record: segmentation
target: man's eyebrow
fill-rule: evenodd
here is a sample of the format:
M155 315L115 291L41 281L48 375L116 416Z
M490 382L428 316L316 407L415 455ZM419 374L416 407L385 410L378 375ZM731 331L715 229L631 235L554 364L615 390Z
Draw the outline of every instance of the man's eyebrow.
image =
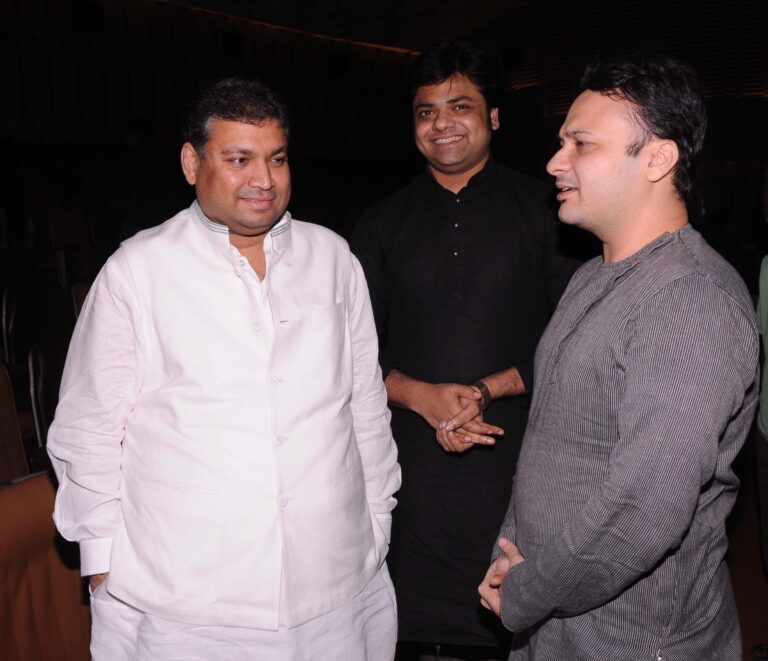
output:
M221 154L241 154L250 156L256 154L253 151L243 147L233 146L235 147L229 147L221 150Z
M445 105L448 105L456 103L460 101L473 101L472 97L465 95L461 95L459 96L450 98L445 101ZM414 105L414 109L425 108L430 108L435 106L436 104L432 102L422 101L424 102L419 102Z
M227 155L235 154L247 156L256 156L258 153L244 147L234 146L223 149L220 153ZM274 156L281 153L287 152L287 145L281 145L271 151L269 155Z
M560 134L560 137L568 137L572 138L576 137L580 135L593 135L592 132L585 129L572 129L567 131L563 134Z

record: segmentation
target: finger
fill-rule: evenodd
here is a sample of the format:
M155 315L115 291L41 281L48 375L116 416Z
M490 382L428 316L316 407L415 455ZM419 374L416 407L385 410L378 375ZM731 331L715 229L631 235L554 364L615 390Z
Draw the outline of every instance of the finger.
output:
M524 557L515 544L503 537L499 539L498 545L509 559L512 565L513 566L525 561Z
M506 552L506 549L509 549L511 547L517 548L512 541L505 537L501 536L498 540L498 545L501 550Z
M448 383L446 384L438 384L436 387L440 397L446 402L450 400L455 406L463 407L462 401L476 401L481 399L482 395L475 389L470 386L454 383Z
M468 431L480 434L491 435L504 435L504 430L499 427L474 418L462 425L461 428Z
M465 398L471 400L481 400L482 396L481 392L473 386L458 384L452 384L452 390L456 396Z
M462 428L454 432L449 432L449 434L453 434L462 440L464 444L468 445L472 444L487 445L495 445L495 440L493 437L465 431L466 429Z
M447 452L463 452L471 447L471 443L466 443L461 440L461 437L452 432L449 433L444 430L438 430L436 433L437 440L441 447Z
M455 452L464 452L472 447L473 442L470 436L458 433L459 432L444 432L450 444L453 448Z
M489 581L489 585L493 588L500 588L506 576L506 572L499 572L490 577Z
M500 612L500 596L497 590L492 589L483 583L479 586L478 591L481 598L481 603L487 608L498 615Z
M453 449L449 443L447 437L446 433L438 430L435 435L437 442L444 451L449 452L453 452Z
M443 425L440 425L449 431L452 431L462 426L474 418L477 417L480 412L479 402L472 402L462 409Z

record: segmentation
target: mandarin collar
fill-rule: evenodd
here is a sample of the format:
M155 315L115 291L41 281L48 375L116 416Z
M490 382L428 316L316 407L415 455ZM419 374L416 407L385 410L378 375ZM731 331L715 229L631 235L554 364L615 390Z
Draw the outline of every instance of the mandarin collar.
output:
M429 179L439 194L454 199L459 198L469 200L476 197L485 191L492 178L492 174L496 167L493 157L490 154L488 160L482 169L471 177L467 183L458 193L454 193L443 186L435 179L434 175L427 165L426 172Z
M207 231L204 233L208 239L219 248L229 251L230 246L229 235L229 230L225 225L212 221L204 213L196 199L189 208L192 214ZM290 251L292 216L287 210L280 219L270 230L268 235L271 239L271 250L277 254L286 254Z
M598 263L598 272L609 279L610 282L616 283L634 270L634 268L643 262L653 253L667 245L682 238L683 240L695 231L690 224L687 224L675 232L665 232L644 246L639 250L631 255L617 262L609 264L604 263L601 257L597 257Z

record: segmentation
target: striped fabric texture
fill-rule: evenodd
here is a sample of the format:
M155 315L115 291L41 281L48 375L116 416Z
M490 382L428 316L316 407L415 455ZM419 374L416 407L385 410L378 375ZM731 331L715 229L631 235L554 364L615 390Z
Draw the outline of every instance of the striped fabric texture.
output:
M515 542L527 560L510 571L502 587L502 621L516 635L510 659L638 661L728 660L741 658L740 632L725 559L727 545L725 522L737 495L738 480L730 467L749 430L756 406L759 344L751 299L740 277L689 225L675 233L663 235L634 255L609 266L597 257L576 272L537 349L532 407L514 483L512 500L501 534Z

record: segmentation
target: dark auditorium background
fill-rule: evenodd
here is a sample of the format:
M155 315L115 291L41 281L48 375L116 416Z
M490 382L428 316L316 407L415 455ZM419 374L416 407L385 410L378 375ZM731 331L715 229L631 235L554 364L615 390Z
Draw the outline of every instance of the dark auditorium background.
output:
M188 105L200 89L221 76L246 73L261 76L284 94L291 112L292 215L319 223L347 235L361 210L411 179L423 166L412 142L407 79L414 56L430 43L447 38L466 38L500 54L505 90L500 129L492 144L496 158L545 180L544 165L556 147L556 135L585 64L594 57L640 53L665 54L685 59L699 71L706 99L710 126L698 178L703 194L702 207L693 210L694 224L740 272L755 295L760 262L768 249L768 1L757 0L0 0L0 277L2 333L0 356L10 378L24 451L13 472L0 467L0 484L45 467L44 438L53 413L63 360L80 302L106 257L136 231L160 223L191 202L193 195L178 167L181 132ZM745 658L767 658L768 644L768 583L761 555L755 448L763 440L753 433L737 463L744 485L730 523L730 565L742 619ZM8 596L0 598L0 658L25 659L18 608ZM56 542L71 569L73 549ZM7 453L0 438L0 463Z

